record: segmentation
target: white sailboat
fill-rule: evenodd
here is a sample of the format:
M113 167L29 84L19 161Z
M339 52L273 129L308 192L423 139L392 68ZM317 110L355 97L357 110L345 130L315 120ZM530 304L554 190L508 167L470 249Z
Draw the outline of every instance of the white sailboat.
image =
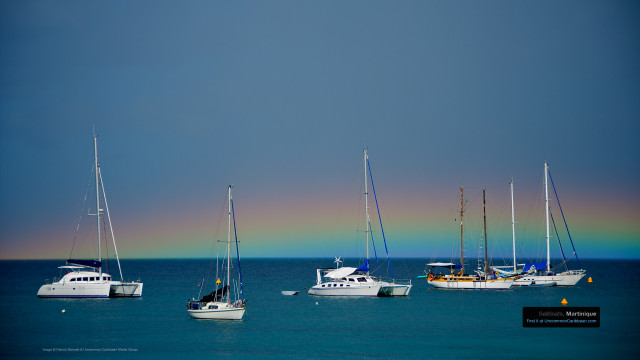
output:
M428 274L420 276L427 278L428 284L436 288L469 290L473 289L478 290L506 290L510 288L514 282L515 278L511 277L505 278L500 278L494 274L490 274L489 267L487 249L486 210L485 191L483 188L483 210L484 232L484 248L485 252L484 271L479 271L475 274L464 274L463 231L464 199L462 186L460 189L461 202L460 213L460 237L461 239L460 264L448 263L431 263L426 265L430 267ZM435 273L431 272L435 268L450 268L450 274ZM459 273L455 274L455 269L460 269Z
M550 226L549 219L550 217L548 179L549 175L548 165L545 161L544 168L545 200L546 246L546 263L540 263L526 264L524 270L525 273L521 278L517 279L515 285L520 286L534 285L535 286L573 286L586 275L586 270L581 269L577 270L568 270L557 274L552 271L550 256ZM575 248L574 253L575 256Z
M97 149L97 136L94 135L94 159L96 186L96 209L97 226L98 260L68 259L66 266L60 266L61 271L68 271L61 279L41 286L36 296L43 298L96 298L119 297L140 297L142 293L143 283L139 281L126 282L123 278L107 201L98 160ZM101 240L101 233L100 229L104 222L105 209L120 275L120 281L113 280L111 275L102 272ZM100 203L102 194L103 204Z
M375 190L370 168L367 170L369 163L366 149L364 149L364 172L366 240L366 261L359 267L340 267L340 259L336 257L337 269L317 269L317 283L308 290L308 294L322 296L408 296L412 286L411 282L406 283L394 280L385 281L370 275L369 262L369 243L371 228L371 224L369 214L368 195L367 171L371 180L375 198ZM387 263L390 269L389 257L387 253ZM378 210L379 219L381 220L379 209ZM382 235L384 240L384 232L382 229Z
M216 285L223 285L201 299L192 299L187 302L187 311L192 318L197 319L228 320L241 320L246 310L246 300L244 299L242 277L239 262L240 259L239 254L232 197L231 186L228 187L228 228L226 262L226 285L217 278ZM234 232L236 240L236 250L238 261L238 286L234 286L236 291L232 291L230 274L231 270L231 226L232 216L234 225ZM232 302L231 298L232 292L236 295L236 299Z

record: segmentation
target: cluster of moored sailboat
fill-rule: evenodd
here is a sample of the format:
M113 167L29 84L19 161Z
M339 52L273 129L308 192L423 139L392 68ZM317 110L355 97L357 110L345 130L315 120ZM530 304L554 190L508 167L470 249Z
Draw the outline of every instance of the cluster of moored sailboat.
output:
M546 262L520 264L521 269L516 261L515 240L515 221L513 199L513 180L511 184L511 203L513 246L513 267L490 267L487 255L486 210L486 196L484 188L483 191L484 251L485 249L484 268L476 270L475 274L465 274L464 259L464 221L464 194L462 186L460 190L460 264L448 263L432 263L426 265L430 268L427 274L418 277L427 278L428 283L436 288L459 289L484 289L505 290L515 286L573 286L586 275L586 270L569 270L559 273L554 273L551 266L550 251L549 196L548 185L549 171L546 162L544 168L545 202L546 236ZM450 274L434 273L433 268L450 268ZM580 264L574 248L573 253Z
M514 248L513 267L488 266L487 250L485 190L483 191L484 247L485 252L484 267L470 274L465 272L464 251L464 191L460 187L460 263L429 263L424 275L417 278L427 278L427 283L435 288L453 289L505 290L515 286L573 286L586 274L586 270L569 270L557 274L552 271L549 248L549 195L547 178L550 177L546 162L544 169L547 258L545 262L521 264L516 263L515 244L515 223L513 207L513 182L511 185L512 221ZM97 137L94 136L96 203L97 228L98 260L68 259L66 265L58 268L67 273L59 280L41 286L37 294L41 298L82 298L141 297L143 285L141 281L125 281L122 274L97 155ZM373 193L382 237L386 252L387 247L368 155L364 149L364 185L366 256L363 263L357 267L340 266L341 260L336 258L336 268L320 268L316 270L316 284L307 289L310 295L321 296L408 296L413 286L411 280L403 281L394 278L388 251L385 264L390 278L385 280L370 273L369 246L372 227L369 212L369 180ZM220 278L216 275L215 288L211 293L201 296L208 282L198 284L200 294L187 302L187 313L194 319L241 320L246 312L246 301L244 294L232 193L232 186L228 186L227 202L228 224L225 257L223 261L223 274ZM101 242L101 226L105 228L108 223L118 266L120 280L115 280L107 273L102 271ZM235 241L237 277L231 278L232 245ZM283 295L296 295L299 291L282 291ZM437 274L434 269L448 269Z

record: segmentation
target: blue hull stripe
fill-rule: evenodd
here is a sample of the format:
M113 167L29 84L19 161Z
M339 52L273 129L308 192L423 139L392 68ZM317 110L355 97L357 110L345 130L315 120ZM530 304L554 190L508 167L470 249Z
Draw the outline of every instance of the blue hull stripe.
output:
M48 295L46 296L39 296L37 297L44 298L107 298L110 296L102 296L98 295L94 296L88 296L76 295L78 296L70 295Z

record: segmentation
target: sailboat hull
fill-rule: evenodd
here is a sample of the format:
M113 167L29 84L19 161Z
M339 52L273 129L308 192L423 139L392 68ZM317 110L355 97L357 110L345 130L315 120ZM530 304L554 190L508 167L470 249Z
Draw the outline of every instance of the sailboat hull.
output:
M408 296L411 289L413 285L408 285L396 284L392 283L381 287L379 291L378 296L382 296L386 297L393 296Z
M358 286L340 287L324 287L321 285L316 285L307 291L310 295L323 296L369 296L373 297L378 296L381 286L380 284L374 284Z
M514 283L514 286L524 286L537 285L539 286L546 285L554 282L556 286L574 286L585 276L586 272L578 270L579 271L570 271L558 274L552 275L526 275L519 279Z
M109 297L141 297L143 287L143 283L139 282L128 282L112 281L110 286L110 290Z
M478 280L466 280L444 279L435 279L431 280L428 280L428 284L436 288L449 289L474 290L508 290L513 285L514 281L513 279L500 279Z
M61 283L46 284L41 286L36 295L41 298L108 298L109 296L110 286L108 282L103 283L97 283L75 284L66 283L60 284Z
M227 303L221 302L209 302L201 308L196 308L198 309L191 308L187 310L190 316L195 319L224 320L241 320L245 312L245 307L235 307Z

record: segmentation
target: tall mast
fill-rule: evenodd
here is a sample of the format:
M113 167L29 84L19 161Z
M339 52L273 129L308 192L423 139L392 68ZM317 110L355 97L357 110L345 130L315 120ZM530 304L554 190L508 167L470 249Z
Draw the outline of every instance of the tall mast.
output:
M98 261L101 262L101 243L100 234L101 236L100 227L100 211L101 213L100 204L99 177L100 177L99 173L99 169L97 149L97 137L94 132L94 143L95 165L96 191L96 204L97 228L98 250ZM100 278L102 278L102 265L99 269Z
M368 197L367 174L367 151L365 147L364 152L364 174L365 196L365 219L366 225L365 223L366 229L366 259L368 264L369 256L369 229L370 223L369 216ZM367 275L369 275L369 271L367 269Z
M229 291L227 291L227 302L230 303L230 289L231 291L230 282L230 264L231 260L230 255L230 246L231 242L230 239L231 217L231 199L232 195L231 190L231 185L229 185L228 194L228 239L227 244L228 242L227 251L227 284L229 287Z
M486 198L485 194L487 189L483 189L483 211L484 233L484 242L485 258L484 271L485 275L485 279L487 278L489 269L488 263L487 242L487 236L486 215Z
M460 243L461 241L460 250L460 262L461 266L460 275L464 275L464 265L463 244L463 223L464 205L463 188L461 185L460 190L460 197L461 201L460 212Z
M545 203L546 225L546 234L547 256L547 273L551 273L550 259L550 255L549 244L550 240L549 217L549 205L548 182L548 165L545 161L544 167L544 171L545 193Z
M516 263L516 259L515 238L515 222L514 201L514 195L513 182L513 178L512 178L510 183L511 195L511 207L512 223L512 227L513 249L513 269L515 273L517 265Z

